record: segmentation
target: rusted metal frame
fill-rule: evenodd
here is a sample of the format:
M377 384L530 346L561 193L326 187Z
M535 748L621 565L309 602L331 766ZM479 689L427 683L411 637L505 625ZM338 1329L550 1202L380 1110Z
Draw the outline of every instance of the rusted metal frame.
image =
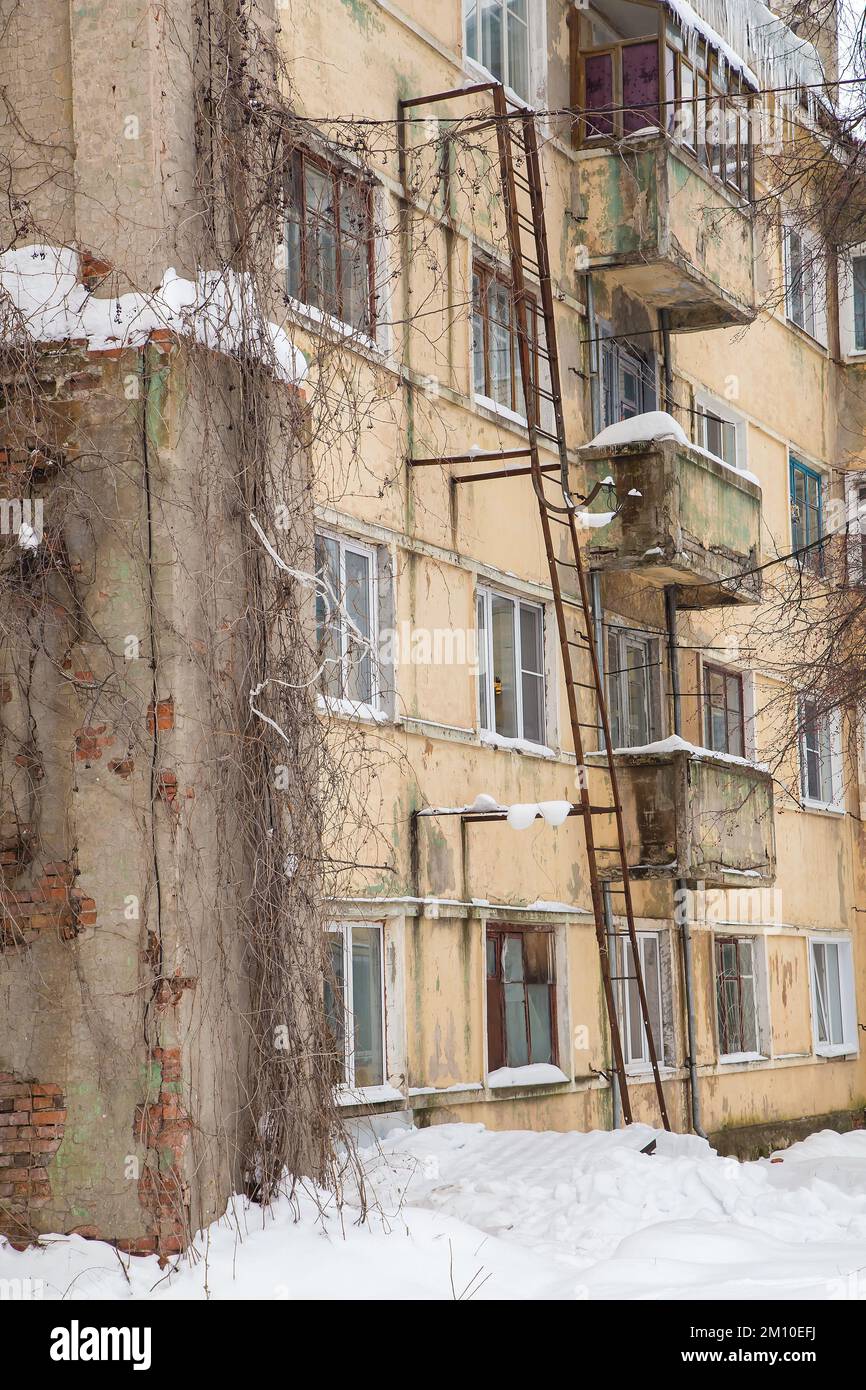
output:
M617 773L613 758L609 719L596 643L590 643L589 650L593 679L596 688L598 713L604 741L606 762L615 817L624 904L628 933L631 942L637 977L639 999L660 1113L665 1131L671 1129L660 1073L640 962L626 849L624 821ZM591 611L591 605L585 569L581 560L579 542L573 515L569 515L571 539L577 564L578 583L588 622ZM623 1093L623 1111L630 1109ZM591 834L588 821L587 841L589 846ZM607 952L607 938L605 932L604 948Z
M466 475L452 476L451 481L456 484L463 484L491 480L496 480L533 475L532 466L514 469L490 471L473 475ZM559 471L559 464L539 465L540 472L548 474Z
M577 766L584 764L583 745L563 598L550 523L550 505L543 491L539 472L534 402L527 396L527 424L532 452L533 483L539 502L539 511L551 585L565 679L567 700ZM585 779L581 778L579 788L580 803L583 808L591 895L603 986L610 1026L613 1057L626 1121L631 1124L632 1116L616 1004L612 985L601 884L597 866L588 790ZM511 141L501 119L497 127L503 193L508 231L518 329L518 341L525 396L531 380L520 235L517 212ZM548 318L549 282L547 286L542 285L542 303L548 337L547 349L551 356L551 381L558 386L558 375L552 374L556 358L553 318ZM534 225L538 227L539 195L535 180L539 164L526 161ZM505 91L501 87L492 94L497 115L504 115L506 107ZM560 458L566 457L560 410L557 421ZM566 523L574 536L573 518ZM543 222L539 230L544 240ZM585 601L582 610L588 615ZM562 513L568 508L555 508ZM530 128L524 123L524 133Z
M478 452L455 455L433 457L411 458L407 459L408 464L415 467L422 466L461 464L479 461L483 462L515 458L530 457L530 450L525 448Z

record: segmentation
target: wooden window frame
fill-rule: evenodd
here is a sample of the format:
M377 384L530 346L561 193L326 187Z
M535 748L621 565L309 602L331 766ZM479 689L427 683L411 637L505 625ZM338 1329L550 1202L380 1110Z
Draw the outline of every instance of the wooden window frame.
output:
M824 573L824 558L823 551L819 546L809 551L807 547L812 546L824 536L823 493L823 476L793 454L790 457L790 501L792 524L791 546L796 558L803 556L799 562L820 576ZM798 473L807 480L817 483L818 500L817 513L817 535L813 536L811 530L812 509L807 507L804 516L795 517L795 508L799 506L796 500L796 487L795 480ZM802 528L799 543L795 534L795 527Z
M294 148L290 154L286 174L286 244L288 252L288 225L291 220L297 223L300 262L298 268L299 293L293 293L290 281L291 270L287 254L286 281L287 294L302 305L344 324L371 339L375 337L377 322L377 298L375 286L375 236L372 180L363 172L326 158L305 148ZM334 196L335 283L336 297L333 307L315 305L310 298L308 257L309 221L306 200L306 171L308 167L332 181ZM354 244L365 245L368 290L366 322L362 325L354 324L344 317L343 284L344 245L349 239ZM365 216L365 230L362 236L344 233L341 224L343 187L351 185L360 196ZM295 208L295 217L290 217L289 208Z
M482 325L484 376L483 390L473 376L473 392L475 396L481 396L525 420L527 416L527 402L522 413L519 408L518 387L522 393L522 376L519 354L519 327L516 301L510 276L504 271L477 257L472 264L473 291L472 310L473 336L475 319L479 318ZM487 306L487 288L492 281L507 290L511 298L511 320L509 326L511 346L511 404L507 406L495 401L492 391L490 332L490 318ZM524 293L529 340L530 366L533 371L533 384L532 397L535 423L540 420L540 401L538 377L538 353L539 331L538 302L535 293L527 289ZM476 275L479 281L479 308L476 307L474 285ZM472 368L474 374L474 345L473 341Z
M488 1072L516 1065L508 1060L505 1021L505 982L502 976L501 944L504 937L517 937L521 939L521 952L525 937L533 934L544 936L548 942L550 979L547 983L550 1013L550 1065L559 1066L556 952L556 933L553 927L496 922L486 924L484 950L487 1009L486 1047ZM528 996L525 997L524 1006L528 1058L531 1052L531 1038ZM488 947L492 939L495 947L496 974L490 975L488 968ZM525 979L525 951L522 958ZM520 1065L533 1065L529 1062Z
M742 673L713 662L702 662L704 713L704 730L705 746L714 751L746 758L745 718L745 687ZM710 679L713 675L721 677L724 683L725 738L726 746L722 749L715 749L710 741L712 728L710 696ZM738 752L730 747L730 722L729 718L732 708L728 702L728 683L734 683L739 690L739 724L741 748Z
M630 670L643 670L646 702L647 743L653 743L662 737L663 721L663 704L661 675L662 661L659 638L653 634L613 624L608 627L605 668L606 685L611 717L611 735L614 740L614 747L642 746L616 739L614 731L618 727L623 737L631 738L631 730L625 727L626 722L631 723L628 701L628 675ZM631 668L623 664L628 646L640 649L645 657L643 665ZM616 666L610 665L614 649L616 654Z

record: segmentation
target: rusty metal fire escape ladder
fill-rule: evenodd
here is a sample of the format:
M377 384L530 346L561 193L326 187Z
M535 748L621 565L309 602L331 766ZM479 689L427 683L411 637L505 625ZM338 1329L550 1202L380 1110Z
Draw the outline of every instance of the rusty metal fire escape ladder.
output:
M592 905L615 1070L625 1122L633 1122L614 985L636 984L662 1126L670 1128L649 1012L633 909L623 817L599 653L593 638L593 612L586 568L582 558L575 513L593 501L603 485L597 484L586 497L575 498L570 490L568 450L565 431L536 117L532 111L510 102L501 83L489 83L402 102L400 110L489 91L494 107L493 121L482 120L474 129L495 126L508 241L519 358L528 436L528 449L441 459L441 463L528 456L530 468L464 476L454 481L467 482L529 474L536 495L552 590L576 762L579 797L575 812L583 818ZM583 729L602 727L605 757L594 770L608 782L603 805L591 804L584 755ZM623 899L617 913L626 918L626 931L608 933L602 882L619 879L621 887L609 889ZM544 336L543 346L529 333L526 269L538 285ZM612 972L608 936L630 942L632 973L620 972ZM594 691L599 723L581 721L578 692L581 688ZM614 816L616 845L597 845L594 820ZM591 685L576 679L572 653L576 650L590 657ZM551 528L556 524L567 529L569 560L559 559ZM565 570L577 580L578 598L563 594L560 570ZM559 469L539 461L539 441L559 455ZM547 402L554 429L544 429L539 420L539 400ZM557 472L558 501L554 502L543 489ZM569 631L568 609L577 613L583 630ZM541 385L540 363L546 364L546 386ZM608 859L602 871L602 856L615 855L613 867Z

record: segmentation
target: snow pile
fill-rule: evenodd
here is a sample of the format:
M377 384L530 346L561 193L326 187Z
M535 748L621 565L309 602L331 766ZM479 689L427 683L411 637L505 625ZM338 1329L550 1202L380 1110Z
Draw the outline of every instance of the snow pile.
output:
M613 754L635 756L685 752L695 759L706 759L730 763L751 768L759 767L763 769L766 765L756 763L747 758L727 753L718 752L692 743L675 734L646 745L628 746L613 749ZM603 750L592 750L586 756L591 759L605 756Z
M155 1257L127 1258L106 1244L75 1237L46 1237L42 1248L16 1252L0 1238L0 1278L41 1281L40 1295L47 1299L372 1299L580 1300L589 1299L863 1299L866 1291L866 1134L824 1132L784 1152L782 1163L744 1163L717 1156L705 1141L636 1125L612 1133L492 1132L479 1125L455 1124L393 1133L380 1147L365 1150L365 1179L372 1209L366 1224L359 1224L356 1196L340 1214L329 1195L308 1188L298 1193L297 1209L285 1198L267 1214L238 1197L226 1217L198 1235L193 1253L161 1271ZM658 1143L651 1157L640 1152L653 1137Z
M526 829L540 816L546 824L555 828L561 826L571 813L574 805L568 801L546 801L539 803L515 803L508 808L507 821L512 828L518 830Z
M569 1078L557 1066L546 1063L536 1063L518 1067L503 1067L490 1072L487 1077L488 1088L498 1088L531 1085L545 1085L568 1082Z
M11 338L22 329L36 342L58 342L70 339L85 340L92 351L141 346L155 330L164 329L192 339L215 351L232 355L252 352L274 371L277 378L297 385L306 375L306 358L292 344L285 330L263 318L250 279L230 271L199 272L195 282L179 277L171 267L165 271L158 289L148 294L134 292L103 299L94 298L80 282L78 255L74 249L32 244L0 255L0 336Z
M689 441L682 427L669 413L661 411L653 411L640 414L606 427L589 442L588 448L603 447L615 448L637 443L649 443L655 440L671 439L685 446L689 446Z

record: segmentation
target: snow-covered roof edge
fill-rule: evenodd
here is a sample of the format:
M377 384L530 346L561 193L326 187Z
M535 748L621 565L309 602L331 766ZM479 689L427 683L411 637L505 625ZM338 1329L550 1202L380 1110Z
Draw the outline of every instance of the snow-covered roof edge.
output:
M232 271L199 271L195 282L178 276L173 268L167 268L157 289L148 293L135 292L98 299L79 281L79 256L74 248L34 244L0 254L0 338L12 336L22 328L33 341L45 343L74 339L83 340L94 351L142 346L155 330L166 329L179 336L189 338L214 351L236 356L241 352L254 353L281 380L298 386L306 376L307 362L283 328L267 320L260 309L251 280Z
M742 74L746 81L758 88L807 87L824 82L823 65L814 46L798 36L760 0L698 0L700 13L686 0L663 0L664 5L677 19L683 30L687 48L702 37L719 51L729 66Z

